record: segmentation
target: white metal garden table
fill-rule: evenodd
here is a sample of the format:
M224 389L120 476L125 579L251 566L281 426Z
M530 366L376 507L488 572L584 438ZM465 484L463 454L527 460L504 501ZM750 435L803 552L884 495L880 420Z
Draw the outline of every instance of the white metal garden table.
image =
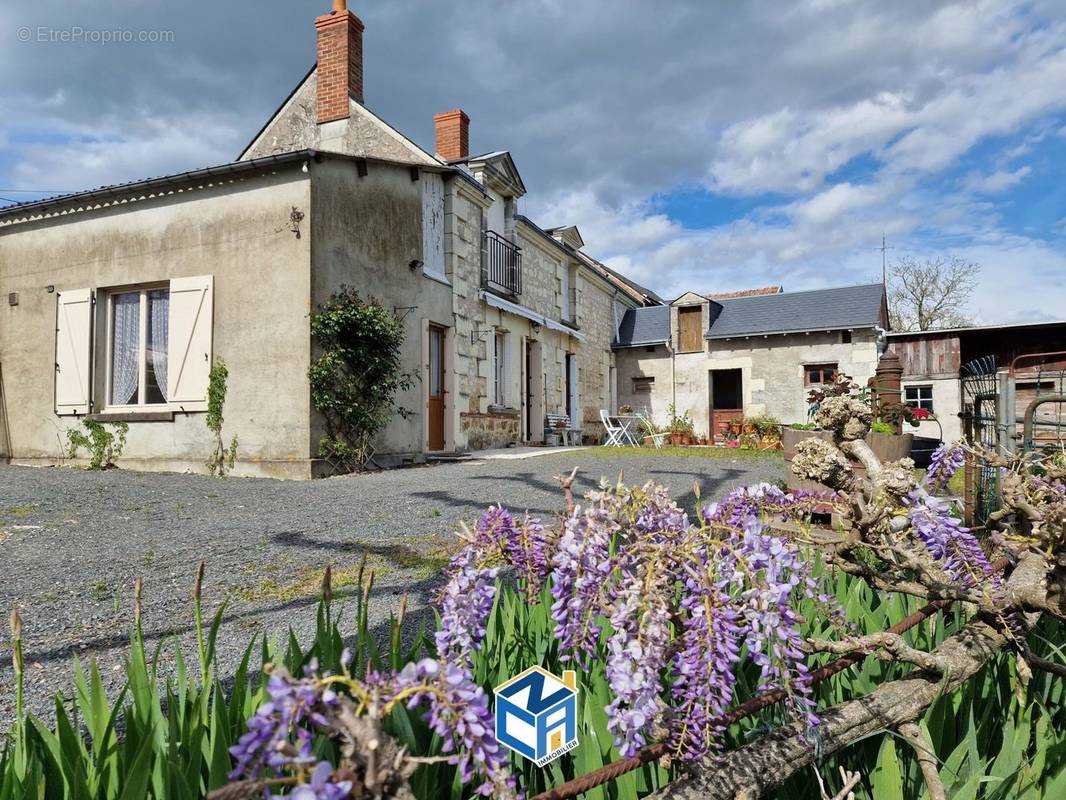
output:
M641 422L641 417L636 414L619 414L611 416L622 428L621 435L629 445L636 447L640 446L639 426Z

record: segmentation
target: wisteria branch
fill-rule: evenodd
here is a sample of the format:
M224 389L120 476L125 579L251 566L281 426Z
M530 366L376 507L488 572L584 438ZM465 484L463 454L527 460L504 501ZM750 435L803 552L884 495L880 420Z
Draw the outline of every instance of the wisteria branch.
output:
M886 632L859 637L848 637L839 641L817 640L809 640L808 645L813 652L827 652L839 655L855 652L873 654L884 660L893 660L912 664L920 668L943 676L950 665L941 658L931 653L916 649L908 645L902 635Z

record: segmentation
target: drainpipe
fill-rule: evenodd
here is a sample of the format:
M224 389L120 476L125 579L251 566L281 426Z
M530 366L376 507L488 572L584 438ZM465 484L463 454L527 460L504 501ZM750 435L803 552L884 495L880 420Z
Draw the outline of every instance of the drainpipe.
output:
M675 334L679 334L679 329L676 333L671 325L671 337L667 345L671 355L671 384L672 404L676 412L676 352L673 343L675 339ZM673 316L671 308L671 317Z

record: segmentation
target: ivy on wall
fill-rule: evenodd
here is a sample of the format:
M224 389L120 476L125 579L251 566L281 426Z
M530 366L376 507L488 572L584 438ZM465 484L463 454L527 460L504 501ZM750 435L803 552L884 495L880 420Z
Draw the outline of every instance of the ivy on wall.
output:
M228 369L223 359L217 359L210 370L208 389L208 409L205 423L214 436L215 442L214 450L206 465L213 476L225 477L227 471L231 471L235 465L238 439L235 433L228 447L224 446L222 437L223 413L228 385Z

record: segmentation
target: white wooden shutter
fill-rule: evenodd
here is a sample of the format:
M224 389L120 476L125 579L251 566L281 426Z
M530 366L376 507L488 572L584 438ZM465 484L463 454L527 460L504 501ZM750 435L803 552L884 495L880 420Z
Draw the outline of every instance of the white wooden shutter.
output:
M56 344L55 355L55 413L62 416L89 414L90 409L90 394L93 298L91 289L79 289L60 292L57 298Z
M168 330L168 383L167 398L169 403L182 405L188 410L206 410L208 379L211 366L213 314L213 276L171 279Z

